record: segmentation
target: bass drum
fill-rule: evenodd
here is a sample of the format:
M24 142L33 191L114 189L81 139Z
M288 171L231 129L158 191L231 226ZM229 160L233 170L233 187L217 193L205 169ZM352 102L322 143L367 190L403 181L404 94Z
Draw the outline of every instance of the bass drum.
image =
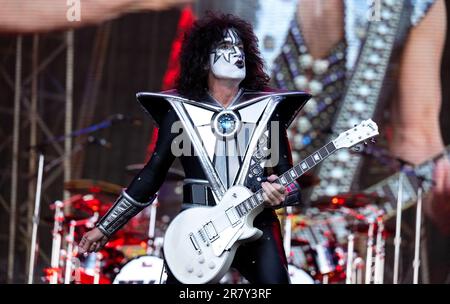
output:
M313 278L303 270L291 264L288 265L288 270L290 278L291 284L315 284L315 282Z
M167 275L163 268L164 268L164 264L163 259L153 256L147 255L134 258L125 264L121 269L115 278L112 284L164 284L167 279Z

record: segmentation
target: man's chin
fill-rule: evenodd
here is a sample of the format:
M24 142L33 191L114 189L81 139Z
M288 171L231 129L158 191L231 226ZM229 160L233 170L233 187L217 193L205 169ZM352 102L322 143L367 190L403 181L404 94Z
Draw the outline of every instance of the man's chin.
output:
M230 73L226 74L222 74L218 75L216 73L215 77L218 79L230 80L237 81L241 81L245 79L245 74L237 74Z

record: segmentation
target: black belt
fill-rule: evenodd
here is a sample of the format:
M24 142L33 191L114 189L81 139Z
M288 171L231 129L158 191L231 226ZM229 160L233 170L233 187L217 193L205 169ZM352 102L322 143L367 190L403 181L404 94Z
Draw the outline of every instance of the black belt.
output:
M183 189L183 204L199 205L204 206L214 206L216 205L214 197L211 189L208 183L203 183L189 182L184 184Z

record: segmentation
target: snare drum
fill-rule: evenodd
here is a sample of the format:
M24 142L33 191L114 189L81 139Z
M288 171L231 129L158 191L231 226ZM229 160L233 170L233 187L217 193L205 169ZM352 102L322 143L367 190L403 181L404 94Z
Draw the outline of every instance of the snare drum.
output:
M166 283L167 275L163 268L164 268L164 263L162 258L149 255L137 257L131 260L123 266L115 278L112 284L160 284L161 279L161 284Z
M315 284L315 282L313 278L303 270L291 264L288 265L288 270L290 278L291 284Z

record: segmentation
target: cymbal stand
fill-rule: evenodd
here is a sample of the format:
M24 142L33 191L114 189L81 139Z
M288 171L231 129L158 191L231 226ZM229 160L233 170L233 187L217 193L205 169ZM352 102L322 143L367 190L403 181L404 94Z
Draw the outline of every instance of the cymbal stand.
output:
M375 224L371 219L369 222L368 236L367 243L366 261L365 280L365 284L371 284L373 271L372 266L373 268L373 248L374 232L374 228Z
M420 263L420 254L421 228L422 206L422 201L423 183L424 179L419 177L419 184L417 196L416 216L415 237L415 246L413 266L413 273L414 271L413 280L413 284L418 284L419 273Z
M291 254L291 239L292 235L291 231L292 227L291 216L292 212L292 208L293 207L289 206L286 209L285 213L286 215L284 229L284 238L283 243L286 256L287 260L288 258L288 264Z
M61 248L62 238L61 234L62 228L62 224L64 220L64 215L63 208L64 204L60 201L56 201L54 204L55 208L54 223L52 234L52 240L51 263L51 267L52 271L49 283L52 284L58 284L58 280L60 272L60 262Z
M155 201L151 204L150 209L149 225L148 232L147 250L146 251L148 255L150 255L155 252L154 251L154 240L155 236L156 220L157 205L159 204L158 197L156 197Z
M360 257L356 257L353 262L352 268L353 268L352 280L352 284L362 284L363 282L363 276L364 260Z
M351 284L352 282L352 269L353 261L354 241L354 234L349 234L348 237L347 256L346 275L346 284Z
M96 252L98 253L95 253L95 260L94 275L93 284L99 284L100 282L100 275L101 261L103 257L101 253L100 252Z
M33 219L32 232L31 245L29 262L28 279L28 285L33 283L35 260L37 237L37 232L39 220L40 210L41 193L42 185L42 181L44 165L44 157L41 153L39 157L38 173L36 191L34 211Z
M66 237L67 244L66 257L66 263L64 280L64 284L70 284L71 280L72 272L72 263L74 244L74 236L76 224L76 221L72 220L70 223L69 228L69 232L67 236Z
M403 184L404 174L402 170L399 172L399 176L398 193L397 199L396 222L396 231L394 241L395 250L394 257L394 265L393 284L398 284L399 261L400 255L401 233L401 222L402 214L403 192Z
M382 216L380 215L377 220L377 233L375 253L375 266L374 283L377 284L383 284L384 279L385 245L385 241L383 235L384 229L384 225Z

